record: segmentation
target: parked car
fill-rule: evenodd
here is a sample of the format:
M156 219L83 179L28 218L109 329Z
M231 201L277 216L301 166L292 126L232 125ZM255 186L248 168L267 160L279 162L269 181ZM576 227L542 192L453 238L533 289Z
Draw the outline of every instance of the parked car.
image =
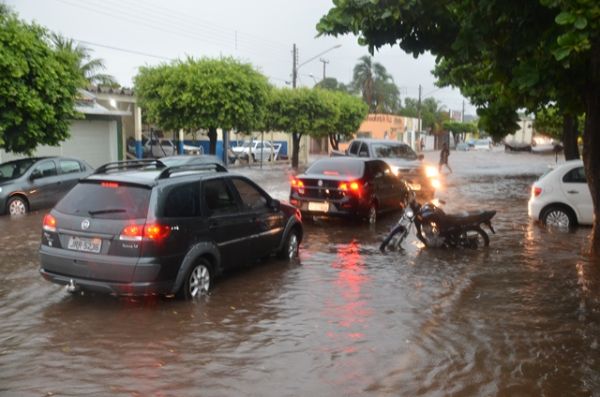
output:
M272 144L267 141L253 140L244 142L242 145L236 146L231 149L233 153L236 157L247 161L250 159L253 161L268 161L277 159L281 145L279 144Z
M375 223L379 212L402 209L405 204L408 196L408 190L405 183L394 174L387 163L378 159L339 157L332 157L318 160L308 168L306 172L294 178L291 183L290 198L290 203L300 210L304 216L340 216L354 218L364 218L370 223Z
M166 138L154 138L147 140L144 146L144 150L145 156L150 157L154 157L158 158L168 156L173 156L178 154L178 148L176 143L170 139ZM191 155L195 155L202 154L204 150L200 147L191 145L184 144L183 146L184 154Z
M218 164L224 167L226 167L222 160L218 157L214 155L177 155L173 156L161 157L159 160L166 166L170 167L177 166L189 165L212 164Z
M26 158L7 162L0 164L0 213L14 215L24 214L30 211L52 206L82 178L88 176L93 170L92 166L81 160L63 157L36 157L34 158Z
M591 194L586 180L584 166L581 160L568 161L545 174L537 181L532 186L530 199L528 203L528 211L529 217L546 225L562 228L569 228L578 224L590 226L593 222L593 206Z
M422 155L417 155L411 147L404 143L396 141L361 138L355 139L351 142L345 155L352 157L361 157L382 159L388 164L396 175L402 178L408 183L412 190L416 192L420 199L428 200L434 197L436 189L440 189L439 172L437 166L425 164Z
M288 260L297 257L303 231L300 213L293 207L274 199L248 178L227 172L219 164L206 164L166 167L158 160L136 160L106 164L75 186L44 218L40 255L42 276L51 282L67 285L70 291L90 290L122 295L174 294L187 300L209 292L215 278L227 269L250 263L274 253Z
M472 150L480 151L482 150L486 150L488 151L492 149L492 144L491 140L487 139L478 139L480 140L475 140L473 143Z

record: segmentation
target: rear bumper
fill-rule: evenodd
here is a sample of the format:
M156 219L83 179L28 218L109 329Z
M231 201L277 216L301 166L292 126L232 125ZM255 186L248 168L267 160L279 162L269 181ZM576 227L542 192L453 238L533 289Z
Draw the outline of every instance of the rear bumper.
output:
M361 216L366 215L368 211L368 205L356 199L330 200L324 201L326 200L300 198L297 196L290 196L290 203L301 211L303 216L315 217L332 217L355 218ZM313 211L309 210L309 202L323 203L328 202L328 211Z
M93 291L118 295L147 295L172 293L175 280L161 280L160 277L162 265L154 258L121 257L109 256L101 256L62 249L42 245L40 249L40 274L48 281L61 285L72 284L77 289Z

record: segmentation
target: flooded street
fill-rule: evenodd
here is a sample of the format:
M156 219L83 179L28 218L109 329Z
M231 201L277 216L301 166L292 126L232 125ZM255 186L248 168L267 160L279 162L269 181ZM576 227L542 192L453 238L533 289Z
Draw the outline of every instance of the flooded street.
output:
M531 184L555 157L495 152L451 152L450 163L455 173L446 176L446 188L441 194L447 211L481 208L497 210L489 248L472 251L424 249L412 233L401 251L381 254L377 247L400 214L382 216L376 226L340 221L307 222L299 262L288 264L273 259L219 278L211 295L193 303L163 298L120 299L99 295L70 296L62 287L44 281L37 271L42 211L20 218L0 217L0 257L4 282L0 286L0 396L383 396L600 396L600 263L591 263L584 253L591 228L582 227L571 233L547 231L527 219L527 204ZM287 168L238 169L255 180L278 199L288 198ZM435 163L440 152L426 154Z

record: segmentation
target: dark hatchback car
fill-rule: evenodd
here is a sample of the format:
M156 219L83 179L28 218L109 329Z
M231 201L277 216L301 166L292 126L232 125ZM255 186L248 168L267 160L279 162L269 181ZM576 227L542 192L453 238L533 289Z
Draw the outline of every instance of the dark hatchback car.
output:
M381 212L401 209L405 205L408 195L408 190L405 183L393 173L388 164L381 160L341 157L334 157L319 160L314 163L302 174L294 178L291 183L290 203L302 211L302 215L313 216L341 216L353 218L364 218L370 223L376 223L377 214Z
M118 295L175 295L188 299L210 291L214 278L226 270L264 258L274 253L289 260L296 258L303 233L300 213L295 208L270 197L266 192L246 177L229 173L219 164L167 167L158 160L138 160L104 165L73 188L44 219L40 255L42 276L51 282L68 285L68 290L93 290Z
M7 162L0 164L0 214L20 215L38 209L51 207L83 178L89 175L94 170L91 166L82 160L60 157L39 157L35 158L26 158Z

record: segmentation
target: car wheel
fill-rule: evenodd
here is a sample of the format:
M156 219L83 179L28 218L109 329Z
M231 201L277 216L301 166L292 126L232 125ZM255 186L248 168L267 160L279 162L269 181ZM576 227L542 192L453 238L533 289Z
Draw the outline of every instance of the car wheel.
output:
M375 224L377 220L377 207L375 203L372 203L369 208L368 212L367 213L367 222L370 224Z
M204 259L199 259L192 267L186 278L179 295L186 300L192 300L204 295L208 294L212 286L212 272L210 263Z
M7 207L7 212L11 215L22 215L28 213L28 204L24 198L18 196L14 196L8 200Z
M574 215L571 210L565 207L561 206L551 206L544 211L541 217L542 223L548 226L557 228L562 229L568 229L576 225L576 220Z
M298 257L300 238L299 240L298 230L292 229L287 236L286 241L279 253L279 257L286 260L290 261Z

